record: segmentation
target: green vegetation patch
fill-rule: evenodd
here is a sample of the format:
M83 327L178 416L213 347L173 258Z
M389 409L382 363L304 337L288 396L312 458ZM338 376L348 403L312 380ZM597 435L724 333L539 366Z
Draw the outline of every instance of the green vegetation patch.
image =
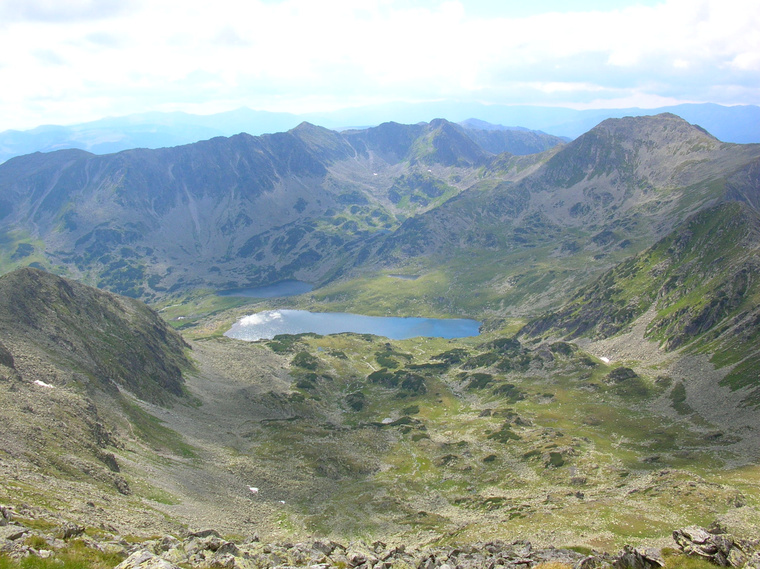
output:
M191 445L187 444L177 432L164 426L164 422L145 411L135 403L120 397L119 402L131 425L140 438L156 450L167 450L182 458L197 458L196 451Z
M520 436L513 431L510 422L505 422L498 431L492 433L488 435L488 439L503 443L507 443L511 441L520 441Z
M90 548L82 540L73 540L66 543L65 547L57 551L53 557L43 558L33 555L14 560L0 553L0 569L111 569L123 561L125 556L112 553L106 553L94 548ZM42 548L46 544L39 544Z
M671 401L671 405L680 415L688 415L693 413L693 409L686 402L686 397L687 397L685 385L680 381L674 385L669 395Z

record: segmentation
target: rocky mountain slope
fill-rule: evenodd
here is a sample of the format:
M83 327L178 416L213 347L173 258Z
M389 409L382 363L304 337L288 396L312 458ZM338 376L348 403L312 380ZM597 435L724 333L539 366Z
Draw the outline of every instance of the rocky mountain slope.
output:
M715 200L740 199L754 205L757 199L756 172L760 150L756 145L730 145L721 143L707 133L672 115L606 121L552 155L542 167L516 184L505 184L483 190L477 186L441 207L407 224L436 234L419 253L430 254L442 250L448 251L458 243L473 241L473 246L482 246L485 233L506 222L509 229L536 221L546 228L580 229L587 233L592 242L587 245L603 250L624 240L613 233L615 229L629 241L640 239L640 235L663 235L691 213ZM416 232L403 226L389 242L403 248L407 232ZM461 229L451 223L456 216L463 220Z
M0 433L0 459L5 490L13 492L11 480L23 481L22 487L31 490L36 502L64 481L79 487L79 492L104 491L108 494L128 496L134 490L121 471L121 460L114 456L123 445L118 425L129 424L132 433L142 433L160 447L161 427L152 423L133 402L134 397L161 405L187 399L182 373L193 367L186 355L187 344L151 310L138 301L114 295L28 267L0 277L0 407L3 417L3 427ZM69 505L77 494L61 494L55 499Z
M411 547L502 539L530 540L537 547L563 544L612 551L629 542L641 547L669 545L672 527L717 520L732 531L745 534L758 518L757 422L713 421L698 408L683 412L692 399L679 397L679 385L690 378L669 365L647 366L621 360L605 361L569 342L516 339L517 325L470 339L419 338L399 341L359 334L287 336L250 344L208 334L210 329L221 327L230 315L208 317L201 334L188 334L195 368L183 374L185 397L163 406L109 391L84 392L79 383L61 381L73 365L59 356L30 358L18 346L31 346L36 330L21 328L15 336L4 334L2 408L12 425L0 435L1 500L38 527L72 522L92 532L144 536L215 528L224 535L259 535L262 540L346 539L392 539ZM721 387L705 384L714 402ZM36 376L58 381L42 385L32 382ZM78 286L50 276L51 284ZM41 376L52 368L59 376Z
M432 270L448 267L447 273L460 282L463 291L478 287L484 294L489 307L520 313L556 303L563 295L599 271L652 244L694 213L715 203L737 200L757 208L760 145L728 145L673 115L607 120L573 142L549 151L536 169L515 182L499 181L499 174L523 165L514 159L503 165L496 159L483 171L482 180L441 206L405 221L394 233L380 242L372 254L379 266L414 266ZM491 283L491 290L483 289L482 283Z
M0 334L10 361L16 362L11 367L24 377L25 360L46 361L53 365L48 376L35 378L56 386L75 384L88 389L98 389L111 392L124 389L143 399L159 403L170 397L183 395L182 368L189 365L184 352L187 346L180 336L165 324L158 315L142 303L82 285L36 269L26 267L0 277Z
M752 196L751 187L733 180L751 179L751 165L722 184L715 200L652 246L580 291L565 311L535 321L517 337L521 322L501 322L477 338L390 340L367 335L293 336L247 344L219 336L231 320L261 306L249 306L200 320L185 332L193 347L194 370L184 357L184 343L141 304L27 268L0 278L2 329L0 403L13 425L2 434L0 500L28 510L36 520L68 520L97 529L145 534L213 526L233 535L257 533L266 539L301 539L307 536L396 538L407 543L483 541L506 535L543 545L566 544L611 550L626 543L663 546L674 526L717 520L741 534L758 523L758 424L751 367L735 377L728 374L755 360L757 214L750 202L726 199L732 195ZM530 183L566 175L565 161L551 162L561 151L535 160ZM414 149L418 161L457 146L453 134L448 146L433 142ZM740 365L730 370L708 357L720 353ZM519 202L504 200L504 207L521 213ZM387 155L398 150L363 143ZM598 171L579 159L573 167ZM481 194L492 197L494 188L480 187ZM576 323L592 323L579 332Z
M361 243L396 228L404 217L435 207L467 186L491 155L470 139L463 128L443 120L427 124L403 126L391 123L372 129L341 134L304 123L290 132L253 137L244 134L173 148L128 151L102 157L74 150L18 157L0 166L0 229L4 233L2 263L5 268L28 265L63 268L68 274L113 291L149 298L182 289L207 286L222 288L269 282L292 277L319 281L338 269Z
M647 313L645 338L656 342L666 351L678 350L711 355L714 363L730 370L723 383L743 392L744 404L756 405L760 400L757 372L760 367L760 350L758 340L760 316L760 291L755 275L760 274L760 214L743 202L726 202L695 215L654 246L616 266L589 285L580 289L562 309L532 321L522 331L529 336L556 335L572 340L587 336L597 340L611 337L631 327Z
M541 132L517 127L506 127L499 125L495 125L474 119L469 120L458 123L467 130L468 136L474 140L483 149L494 154L499 154L506 152L517 155L524 155L540 153L560 144L570 142L570 138L558 137Z

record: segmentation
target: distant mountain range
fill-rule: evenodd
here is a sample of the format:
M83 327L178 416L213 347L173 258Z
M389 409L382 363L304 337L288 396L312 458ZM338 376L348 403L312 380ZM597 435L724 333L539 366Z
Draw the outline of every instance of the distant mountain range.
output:
M156 148L182 145L219 136L230 136L241 133L256 135L286 131L305 121L331 129L364 128L391 121L413 124L443 118L474 130L535 130L567 139L574 139L605 119L659 114L665 112L673 113L692 123L700 125L724 142L747 143L760 142L760 106L737 106L729 107L713 104L688 104L652 109L600 109L580 111L566 108L547 107L470 104L448 102L434 102L422 104L393 104L347 109L327 113L295 114L251 110L247 108L211 115L196 115L178 112L168 113L156 112L108 118L86 123L66 126L45 125L26 131L7 130L0 133L0 163L12 157L39 151L46 152L62 149L78 148L100 155L135 148Z
M374 128L337 132L305 123L285 133L255 137L243 134L171 148L130 150L101 157L76 149L14 157L0 167L0 227L3 237L1 264L4 270L29 265L53 269L115 292L150 299L200 287L235 288L293 278L323 284L352 275L413 265L419 270L445 270L456 277L446 293L461 310L489 307L515 314L532 313L560 302L570 290L663 237L692 214L722 201L739 200L756 209L760 203L757 180L760 146L723 143L705 131L670 113L651 117L609 119L567 145L526 131L471 130L441 119L413 125L386 123ZM529 155L488 152L480 143L504 148L512 135L552 148Z
M361 245L396 228L405 218L436 206L474 182L480 169L494 157L467 134L481 132L491 147L536 146L536 151L561 143L556 137L521 131L472 131L440 119L429 124L403 125L389 122L373 129L338 132L304 123L288 132L256 137L244 134L171 148L131 150L100 156L77 149L15 157L0 166L0 227L5 233L6 262L12 265L66 266L67 273L102 287L133 296L151 296L194 286L233 287L294 277L320 282L346 263Z

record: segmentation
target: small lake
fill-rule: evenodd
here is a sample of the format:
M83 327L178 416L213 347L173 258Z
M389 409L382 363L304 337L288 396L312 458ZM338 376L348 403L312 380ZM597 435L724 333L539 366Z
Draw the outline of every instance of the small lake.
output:
M277 283L259 287L232 289L217 292L217 296L232 296L258 298L274 298L300 295L312 291L314 286L306 282L295 280L285 280Z
M418 337L460 338L479 335L480 322L469 319L447 319L404 317L382 317L368 316L346 313L313 313L308 311L283 309L263 312L244 317L233 325L224 336L242 340L251 341L270 339L279 334L297 334L310 332L322 335L350 332L362 334L371 334L397 340Z

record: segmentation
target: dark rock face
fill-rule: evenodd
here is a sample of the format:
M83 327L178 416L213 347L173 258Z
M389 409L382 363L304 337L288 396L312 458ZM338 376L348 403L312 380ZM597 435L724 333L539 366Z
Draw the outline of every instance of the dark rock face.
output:
M12 369L14 368L14 360L12 355L10 351L0 342L0 364Z

